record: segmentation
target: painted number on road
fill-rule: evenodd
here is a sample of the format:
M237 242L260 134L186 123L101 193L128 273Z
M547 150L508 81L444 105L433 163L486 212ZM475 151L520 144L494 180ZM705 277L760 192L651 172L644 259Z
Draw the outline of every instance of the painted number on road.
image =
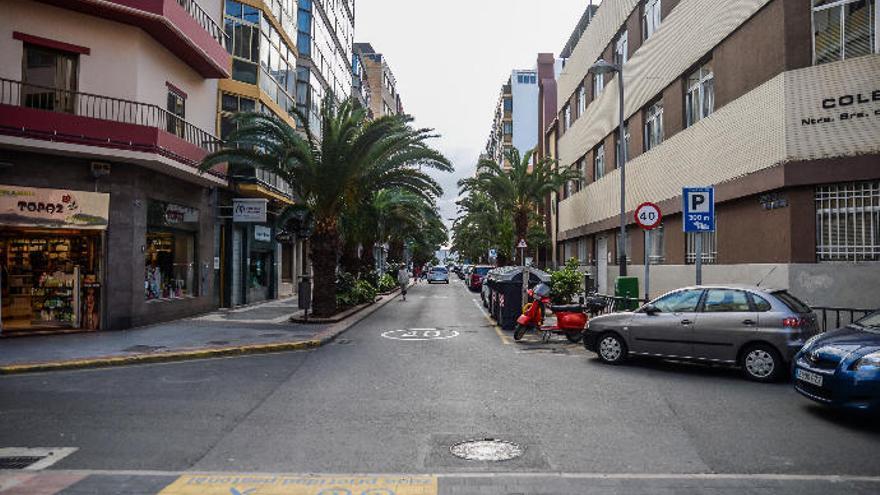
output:
M184 475L161 491L159 495L436 495L438 487L437 478L432 476L293 476L256 474L252 475Z
M388 331L381 334L384 338L396 340L413 341L442 340L453 338L459 335L459 331L431 328L413 328L409 329L403 329Z

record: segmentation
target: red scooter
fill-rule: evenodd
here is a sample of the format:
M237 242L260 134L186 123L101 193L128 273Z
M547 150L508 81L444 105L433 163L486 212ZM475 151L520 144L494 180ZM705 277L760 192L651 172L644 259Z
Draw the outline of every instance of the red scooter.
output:
M563 334L570 342L575 343L581 341L588 319L585 307L581 304L567 305L552 305L549 298L550 288L545 284L539 284L533 289L528 290L530 302L524 306L522 315L518 317L513 340L520 341L527 331L532 330L540 333L543 341L548 342L552 334ZM556 316L556 325L548 326L543 326L545 312L548 307Z

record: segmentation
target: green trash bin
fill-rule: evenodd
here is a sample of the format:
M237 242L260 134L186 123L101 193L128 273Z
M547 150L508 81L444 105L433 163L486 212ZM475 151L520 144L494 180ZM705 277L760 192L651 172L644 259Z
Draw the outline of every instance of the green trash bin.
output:
M626 276L628 277L618 277L616 281L615 290L615 297L626 299L617 302L616 306L619 310L630 311L637 309L639 305L638 296L639 298L639 279L635 277Z

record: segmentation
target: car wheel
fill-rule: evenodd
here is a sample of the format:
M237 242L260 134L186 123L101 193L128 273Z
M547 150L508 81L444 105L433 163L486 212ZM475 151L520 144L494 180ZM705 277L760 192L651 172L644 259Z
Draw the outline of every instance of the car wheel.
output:
M597 347L597 353L600 360L607 364L620 364L626 359L628 351L626 344L622 338L617 334L609 332L601 335L598 340Z
M757 344L747 347L741 354L740 364L747 378L754 381L763 382L772 382L777 380L781 374L784 366L781 358L778 352L770 346L765 344Z

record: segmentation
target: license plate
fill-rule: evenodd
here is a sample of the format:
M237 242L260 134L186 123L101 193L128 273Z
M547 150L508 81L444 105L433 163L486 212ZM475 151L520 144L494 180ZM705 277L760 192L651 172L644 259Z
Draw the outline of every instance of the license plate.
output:
M801 369L796 369L796 377L797 379L813 385L821 387L823 384L823 376L812 372Z

